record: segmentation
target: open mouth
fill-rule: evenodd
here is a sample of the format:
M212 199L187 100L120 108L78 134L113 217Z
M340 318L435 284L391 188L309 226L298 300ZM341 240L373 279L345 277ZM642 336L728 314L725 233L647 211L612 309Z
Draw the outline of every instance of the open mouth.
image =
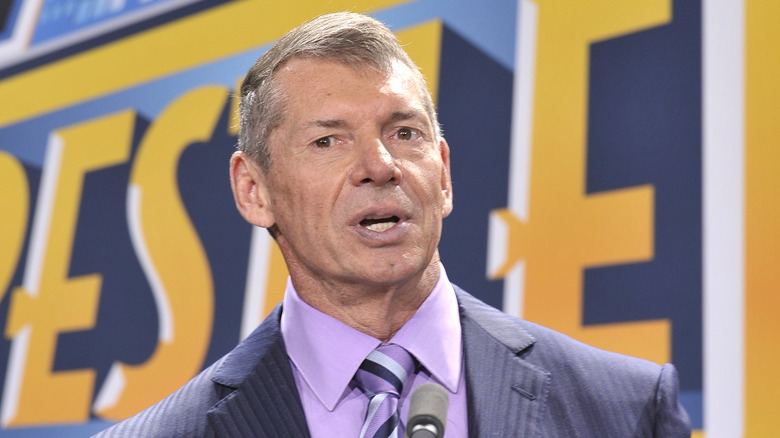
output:
M363 227L372 231L378 232L382 232L387 230L391 228L401 220L396 216L388 216L390 217L372 218L367 218L361 221L360 224Z

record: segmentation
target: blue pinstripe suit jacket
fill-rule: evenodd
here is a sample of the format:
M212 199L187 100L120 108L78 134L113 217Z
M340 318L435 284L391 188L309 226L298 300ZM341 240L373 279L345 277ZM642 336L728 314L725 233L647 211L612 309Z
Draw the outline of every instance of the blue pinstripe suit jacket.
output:
M596 349L553 331L502 313L455 287L460 307L466 366L470 437L488 438L532 437L690 437L689 417L678 402L678 380L675 368ZM118 437L231 437L306 438L309 433L280 331L281 307L277 307L256 331L229 353L170 396L139 414L96 435L101 438Z

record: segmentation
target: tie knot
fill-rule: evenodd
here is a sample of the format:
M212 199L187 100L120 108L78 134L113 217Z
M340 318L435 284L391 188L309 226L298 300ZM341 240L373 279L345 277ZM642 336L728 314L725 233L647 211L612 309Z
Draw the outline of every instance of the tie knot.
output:
M382 344L369 354L360 366L355 376L356 381L363 390L370 395L381 393L389 393L398 397L409 375L413 373L415 364L413 358L403 347L393 344Z

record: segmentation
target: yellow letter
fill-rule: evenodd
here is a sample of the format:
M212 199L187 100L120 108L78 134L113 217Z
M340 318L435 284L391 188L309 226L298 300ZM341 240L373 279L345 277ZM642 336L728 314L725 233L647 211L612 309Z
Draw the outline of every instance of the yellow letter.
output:
M538 0L534 4L527 0L522 4L532 13L538 12L533 111L529 201L527 221L508 210L495 211L492 218L493 228L506 230L509 238L503 262L492 266L492 277L505 277L520 260L524 261L525 283L524 317L549 326L600 347L661 362L670 360L670 325L668 320L645 321L582 326L582 270L587 267L651 260L653 253L654 190L652 186L642 186L585 196L585 173L589 49L592 42L668 22L670 18L670 0L600 0L586 1Z
M745 340L745 370L746 422L745 437L774 436L780 428L780 418L777 413L777 401L780 396L780 383L775 379L778 342L780 342L780 320L777 315L780 310L780 274L777 269L780 261L780 137L777 127L780 93L780 66L777 55L780 50L780 36L776 29L780 11L780 3L770 0L746 1L747 30L746 61L746 193Z
M213 315L213 286L210 267L204 250L180 197L176 178L178 162L183 151L193 142L208 141L227 100L227 89L219 87L206 87L189 92L169 106L152 125L143 140L134 163L128 195L128 224L137 255L153 291L158 313L159 327L158 344L152 357L145 363L137 366L115 363L94 404L94 411L104 418L118 420L126 418L170 394L200 371L210 340Z
M23 286L14 290L5 335L13 338L2 405L2 422L4 426L84 421L88 419L94 384L95 372L89 369L52 372L57 336L63 332L89 329L94 326L102 278L98 273L68 279L72 248L85 172L122 163L128 159L135 117L134 113L127 111L75 125L52 133L50 138L37 202L36 215L29 246Z
M11 155L4 151L0 151L0 187L2 187L2 196L0 196L0 233L0 280L0 301L2 301L4 293L14 273L23 243L28 219L29 199L28 184L24 170L20 163Z

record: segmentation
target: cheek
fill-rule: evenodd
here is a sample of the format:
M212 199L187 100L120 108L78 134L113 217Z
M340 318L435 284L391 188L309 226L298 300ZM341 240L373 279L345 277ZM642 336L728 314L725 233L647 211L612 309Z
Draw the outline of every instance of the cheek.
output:
M291 186L281 193L280 201L284 203L285 219L287 225L299 229L303 232L315 232L323 227L323 225L333 213L329 208L327 202L326 203L328 194L315 185L311 186Z
M293 186L286 184L276 184L272 186L271 197L273 211L278 225L285 231L285 229L288 233L294 229L296 217L300 218L303 213L302 209L306 206L305 200L300 199L300 191L295 189Z
M414 168L410 173L411 178L422 203L426 208L431 207L438 207L445 201L442 193L441 174L441 168L434 163L429 162L427 166L419 166Z

